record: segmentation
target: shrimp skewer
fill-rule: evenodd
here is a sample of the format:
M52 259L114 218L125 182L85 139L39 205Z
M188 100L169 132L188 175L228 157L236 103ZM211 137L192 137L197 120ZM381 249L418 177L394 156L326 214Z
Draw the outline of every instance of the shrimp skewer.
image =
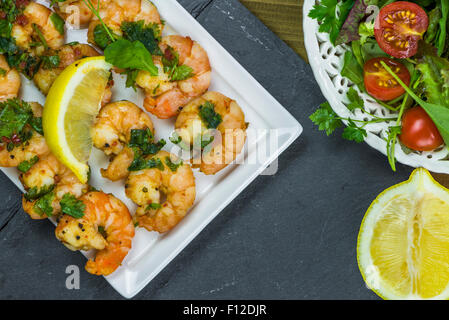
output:
M128 174L128 168L135 158L134 151L128 145L130 141L133 130L148 131L152 137L154 134L154 127L151 119L146 113L133 103L126 101L112 103L107 105L101 109L93 129L93 142L95 147L103 151L106 155L114 157L109 165L107 169L101 169L102 176L110 180L115 181L126 178Z
M177 133L184 143L194 145L198 137L193 136L197 134L201 135L201 142L205 136L213 137L213 140L209 140L210 145L205 145L201 159L193 159L194 167L199 167L201 172L207 175L212 175L217 173L231 163L243 149L246 139L246 133L247 125L243 111L235 101L217 92L207 92L206 94L188 104L180 113L176 121L175 126ZM215 117L211 119L206 119L202 111L207 110L211 114ZM212 130L216 134L210 134Z
M211 79L211 68L208 56L206 52L199 44L188 37L184 37L177 35L163 37L159 47L164 54L164 58L154 56L154 62L159 70L159 76L152 76L148 71L141 71L136 78L136 84L145 90L146 96L144 102L145 109L155 115L159 118L164 119L170 118L177 115L182 108L189 102L195 98L206 92L210 85ZM177 65L191 68L191 73L177 81L170 77L169 72L163 62L177 60Z
M62 217L55 231L56 237L66 245L70 250L86 250L95 249L99 250L96 255L94 260L89 260L86 265L86 271L92 274L99 275L108 275L112 273L119 267L131 248L135 230L131 215L127 207L118 199L111 195L100 192L90 192L79 198L85 204L84 216L78 220L66 214Z
M126 191L126 195L138 205L136 217L139 226L143 227L150 231L154 231L162 233L166 232L172 229L184 218L188 211L193 205L196 195L195 179L192 170L189 165L183 163L173 155L165 151L161 151L153 156L148 158L161 164L156 168L144 169L130 174L125 185Z
M0 55L0 102L10 99L15 98L18 96L21 85L21 80L19 72L15 69L11 69L3 55Z

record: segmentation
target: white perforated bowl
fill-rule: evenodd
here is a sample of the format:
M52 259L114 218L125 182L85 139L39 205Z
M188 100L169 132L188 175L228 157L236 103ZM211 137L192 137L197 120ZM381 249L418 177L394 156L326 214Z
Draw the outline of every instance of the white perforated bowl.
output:
M341 117L350 117L354 119L362 120L370 117L360 110L356 110L353 115L346 107L344 103L347 103L346 93L353 84L347 79L339 75L343 64L344 53L348 48L345 44L335 47L330 43L328 34L318 32L319 26L317 21L308 17L309 12L315 3L315 0L304 0L304 20L303 20L305 40L305 45L311 67L323 94L328 101L335 112ZM431 152L414 152L406 155L398 143L395 149L395 155L398 162L414 167L423 167L434 172L445 173L449 173L448 148L441 147ZM386 143L385 139L388 133L388 127L394 124L384 123L369 124L365 128L368 134L365 140L367 144L386 155ZM396 116L396 114L376 102L368 94L359 94L365 100L365 107L368 111L377 116L387 118Z

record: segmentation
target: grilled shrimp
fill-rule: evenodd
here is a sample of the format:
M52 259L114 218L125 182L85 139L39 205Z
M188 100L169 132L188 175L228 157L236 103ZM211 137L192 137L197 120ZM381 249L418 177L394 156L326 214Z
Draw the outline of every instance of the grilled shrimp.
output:
M0 140L0 167L15 167L19 166L22 162L29 161L36 157L40 158L40 157L44 156L50 152L45 140L44 136L43 136L31 128L29 127L25 129L32 135L29 139L16 146L12 150L8 150L8 141ZM34 116L38 118L42 118L42 106L37 103L28 103L31 107Z
M100 0L99 9L99 14L103 21L112 32L121 37L123 34L121 27L124 22L133 22L144 21L144 25L153 24L158 26L159 31L156 37L161 35L163 28L163 24L156 6L149 0ZM95 45L96 44L94 34L95 29L102 24L95 15L89 25L88 38L89 42ZM98 2L94 1L94 5Z
M150 231L154 231L162 233L169 231L177 225L185 216L193 204L196 196L195 179L192 170L188 164L184 164L173 155L165 151L160 151L155 155L147 158L147 160L152 159L159 164L157 168L152 168L130 173L125 186L127 196L139 206L135 215L139 226L143 227Z
M200 135L200 139L203 150L201 159L193 159L194 167L199 167L201 172L207 175L212 175L217 173L231 163L243 149L246 139L246 133L247 125L243 111L235 101L217 92L208 92L201 97L193 101L183 108L176 121L175 126L177 133L184 143L194 145L198 139L195 134Z
M56 13L44 6L34 2L30 2L24 9L23 14L18 17L12 28L11 34L20 48L31 51L38 56L42 55L43 52L49 48L55 50L60 48L64 43L64 31L59 23L64 20Z
M20 175L20 179L27 192L23 197L22 201L24 210L29 214L32 219L44 219L49 216L61 214L60 201L65 194L69 193L77 198L88 191L88 185L81 183L71 170L58 161L56 157L52 154L48 154L47 156L43 157L26 172ZM42 212L36 204L38 199L50 193L48 202L53 210L50 212Z
M128 174L128 168L134 159L134 153L132 149L127 146L130 141L132 130L149 130L154 136L154 127L151 119L146 113L133 103L128 101L121 101L109 104L101 109L93 129L93 142L95 147L102 150L106 155L114 157L108 168L101 170L102 176L110 180L115 181L125 178Z
M112 273L119 267L131 248L135 230L131 215L127 207L118 199L111 195L100 192L90 192L79 198L85 204L84 216L78 220L66 214L61 218L55 232L57 238L65 244L70 250L86 250L95 249L99 250L96 254L95 259L88 261L85 268L89 273L97 275L108 275Z
M178 66L186 66L191 68L191 74L184 76L179 81L170 74L170 68L164 68L162 57L154 56L154 62L159 70L159 76L152 76L148 71L141 71L136 79L136 83L145 90L146 95L144 103L145 109L155 115L159 118L164 119L170 118L177 115L182 107L195 98L206 92L209 87L211 80L211 68L208 56L206 52L199 44L188 37L184 37L177 35L170 35L172 36L163 37L160 44L160 48L164 55L164 60L175 62L178 58Z
M15 69L11 69L3 55L0 55L0 101L4 101L10 99L15 98L18 96L21 85L21 80L19 72Z
M68 44L63 46L59 49L49 55L57 58L57 65L47 65L44 61L36 73L33 79L36 85L40 90L43 94L47 95L53 83L59 75L63 70L74 62L81 59L85 57L89 57L98 56L99 54L94 48L86 44Z

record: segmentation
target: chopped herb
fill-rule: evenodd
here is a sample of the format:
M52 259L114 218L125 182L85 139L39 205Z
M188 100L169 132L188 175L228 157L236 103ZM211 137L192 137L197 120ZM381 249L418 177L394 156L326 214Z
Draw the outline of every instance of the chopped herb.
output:
M31 106L27 103L16 99L11 99L4 102L0 102L0 138L5 139L12 139L14 135L20 135L24 130L27 124L33 117Z
M152 23L145 25L145 21L141 20L136 22L125 22L121 25L121 29L123 32L124 38L131 41L140 41L152 55L162 55L162 52L159 47L158 44L160 40L161 32L159 27L157 23Z
M172 161L169 156L165 158L165 163L172 172L176 172L179 167L183 165L183 162L180 158L177 162L177 163L172 162Z
M32 26L33 29L37 34L41 43L44 47L46 49L48 49L49 48L45 38L42 33L37 24L33 23Z
M100 48L103 50L109 45L113 42L105 28L104 28L102 24L98 24L94 29L93 36L94 34L94 41L98 46Z
M155 154L161 150L166 144L166 141L162 139L157 143L153 143L154 137L150 129L131 129L131 136L129 144L129 148L136 148L140 150L142 155L150 155Z
M24 173L28 172L34 164L35 164L39 161L39 157L37 156L36 156L31 159L30 160L21 162L17 168L18 168L18 170Z
M215 129L219 126L222 121L222 119L221 115L215 112L215 108L214 104L208 101L206 101L206 103L200 106L199 109L199 114L202 120L206 125L208 129Z
M62 35L64 35L64 30L65 22L57 13L53 12L50 17L50 19L54 26L57 31Z
M103 238L107 239L107 234L105 228L102 226L98 226L98 231L103 237Z
M141 70L130 69L132 70L126 70L125 73L127 76L126 84L126 88L132 88L136 91L137 91L136 82L137 77L140 71Z
M155 210L160 209L162 207L161 204L157 203L151 203L151 204L147 206L146 211Z
M61 207L61 211L65 214L69 215L77 219L81 218L84 216L85 204L80 200L76 199L76 197L70 193L66 193L63 197L60 202Z
M36 187L30 188L26 194L24 194L25 199L29 201L38 199L42 197L52 191L55 187L55 185L50 185L40 188Z
M52 56L43 56L41 57L44 69L52 69L58 67L60 63L60 59L59 55L54 55Z
M33 209L41 216L45 215L50 218L53 214L53 209L52 204L54 197L54 193L50 192L38 199L35 203Z
M164 171L164 166L159 158L152 158L148 160L147 160L141 156L137 156L133 161L129 168L127 169L130 171L138 171L148 169L156 168L162 171Z
M7 74L7 70L6 70L2 68L0 68L0 76L5 76Z
M179 55L173 48L169 47L165 50L162 61L164 68L164 72L167 73L171 81L180 81L185 80L193 76L193 70L191 67L184 65L179 66Z

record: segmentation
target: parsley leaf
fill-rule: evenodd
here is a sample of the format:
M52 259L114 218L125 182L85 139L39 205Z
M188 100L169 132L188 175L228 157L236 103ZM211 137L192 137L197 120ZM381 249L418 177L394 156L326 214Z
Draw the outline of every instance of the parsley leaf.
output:
M17 99L11 99L4 102L0 102L0 137L10 139L15 135L20 135L23 131L27 123L33 118L33 114L30 106L28 103L21 101Z
M163 206L161 204L157 203L151 203L151 204L147 206L146 211L155 210L159 209Z
M50 17L50 19L54 26L57 31L62 35L64 35L64 30L65 22L57 13L53 12Z
M173 48L169 47L165 50L162 61L164 68L164 72L167 73L171 81L180 81L185 80L193 76L193 69L187 65L183 65L179 66L179 55Z
M113 42L109 35L107 31L102 24L98 24L94 29L93 35L94 37L94 41L97 45L97 46L103 50L109 45Z
M45 215L49 217L53 216L53 211L52 202L54 198L54 193L50 192L37 200L34 205L33 207L36 212L41 216Z
M367 134L366 130L357 126L353 121L353 120L349 119L348 121L348 125L344 130L342 136L345 139L350 141L354 141L358 143L360 143L364 141L367 136Z
M326 103L321 104L319 109L309 117L313 123L319 126L319 130L325 131L328 136L332 134L335 130L343 125L343 124L336 114L332 109L329 103L325 102Z
M66 193L63 197L60 202L62 212L65 214L69 215L77 219L81 218L84 216L85 204L80 200L76 199L76 197L70 193Z
M36 187L30 188L26 194L24 194L25 199L29 201L35 200L40 198L49 193L50 192L52 192L55 187L55 185L50 185L40 188Z
M161 150L166 144L166 141L163 139L156 143L152 143L154 138L151 130L147 128L148 129L131 129L131 136L129 144L129 147L133 148L137 148L140 150L142 155L148 155L155 154Z
M158 25L154 23L152 23L145 25L145 21L141 20L136 22L125 22L121 25L121 29L123 32L124 38L131 41L140 41L152 55L162 55L162 52L159 47L158 44L160 40L161 31Z
M319 4L315 4L312 9L309 13L309 17L317 20L320 24L319 31L329 33L331 43L335 45L336 40L339 34L341 28L354 3L354 0L345 0L341 1L335 0L321 0Z
M206 103L200 106L199 109L199 113L201 120L205 123L207 128L210 129L215 129L221 124L222 120L222 119L221 115L215 112L215 105L209 101L206 101Z
M165 163L172 172L176 172L179 167L183 165L183 162L180 158L176 163L172 162L172 161L170 157L166 157L165 159Z
M36 156L31 159L30 160L21 162L17 168L18 168L18 170L24 173L28 172L34 164L35 164L39 161L39 157L37 156Z
M132 42L124 39L120 39L107 46L104 53L106 58L106 61L110 63L119 68L128 69L135 69L147 71L154 76L158 76L158 69L154 64L150 52L146 48L140 41L136 41Z
M54 55L52 56L43 56L41 57L44 69L52 69L58 67L60 63L60 58L58 55Z
M138 171L148 169L156 168L162 171L164 171L164 166L160 159L158 158L152 158L148 160L147 160L141 156L137 156L133 161L129 168L127 169L130 171Z

